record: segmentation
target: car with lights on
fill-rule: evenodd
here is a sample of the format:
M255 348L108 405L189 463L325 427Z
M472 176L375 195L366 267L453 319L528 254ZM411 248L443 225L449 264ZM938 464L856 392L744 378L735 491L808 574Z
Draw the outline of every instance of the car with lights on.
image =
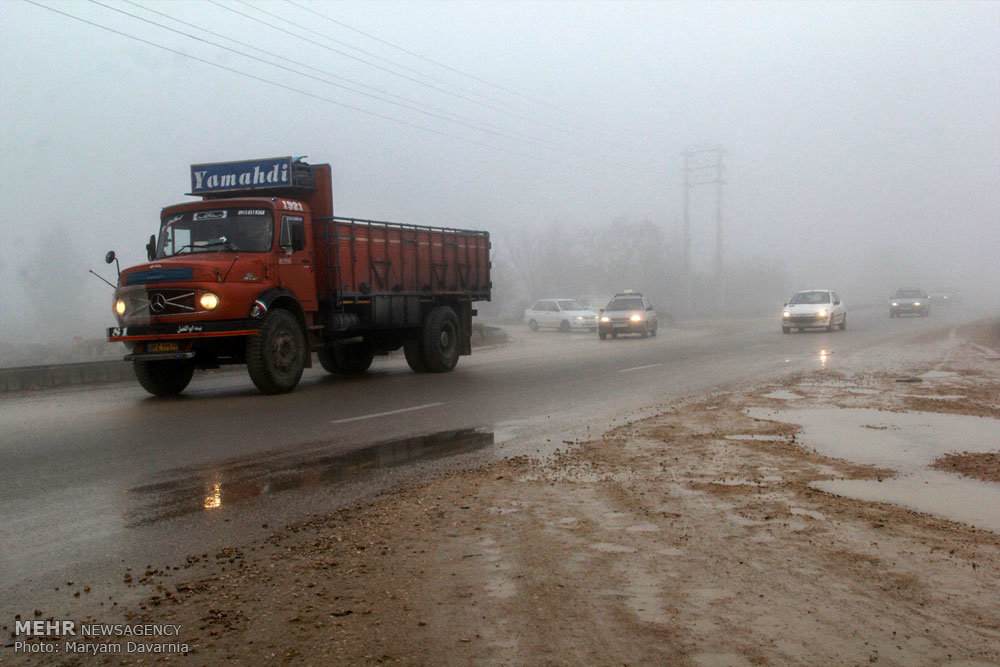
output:
M614 296L600 315L598 331L600 340L604 340L610 335L613 339L622 334L638 334L643 338L650 336L656 336L658 327L658 320L656 311L648 299L641 294L632 290L627 290Z
M890 298L889 309L889 318L898 317L905 314L911 314L923 317L929 315L930 301L929 295L919 288L901 288Z
M525 310L524 321L532 331L536 331L540 328L554 328L562 332L569 332L573 330L584 330L592 332L596 331L597 327L598 313L582 305L574 299L562 298L547 298L538 300L529 308Z
M824 328L829 331L833 331L835 327L841 330L846 329L847 323L846 305L836 291L821 289L799 291L783 306L781 324L782 333L789 333L794 329L801 331L808 328Z

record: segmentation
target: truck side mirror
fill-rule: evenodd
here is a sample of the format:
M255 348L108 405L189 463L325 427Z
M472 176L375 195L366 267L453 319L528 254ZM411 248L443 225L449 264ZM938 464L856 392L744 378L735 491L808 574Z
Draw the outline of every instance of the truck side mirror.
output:
M156 235L151 235L147 244L146 243L147 257L149 261L155 260L156 252Z
M116 258L116 254L114 250L109 250L105 256L105 263L110 264L114 262Z

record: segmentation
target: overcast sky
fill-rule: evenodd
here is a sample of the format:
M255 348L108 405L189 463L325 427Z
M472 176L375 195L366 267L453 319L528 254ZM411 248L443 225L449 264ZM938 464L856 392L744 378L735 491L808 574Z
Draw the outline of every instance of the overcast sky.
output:
M337 214L491 230L496 246L521 231L558 223L571 235L619 217L651 220L676 239L682 215L681 154L692 145L725 147L724 208L727 260L781 263L800 287L860 288L851 276L868 275L869 291L884 296L900 285L1000 283L1000 3L369 2L200 2L8 0L0 3L0 221L0 339L96 337L111 323L110 289L86 273L89 267L111 276L102 254L114 247L125 265L144 260L144 240L157 229L159 207L186 199L190 163L295 155L332 164ZM700 187L691 203L695 268L711 269L714 238L714 190Z

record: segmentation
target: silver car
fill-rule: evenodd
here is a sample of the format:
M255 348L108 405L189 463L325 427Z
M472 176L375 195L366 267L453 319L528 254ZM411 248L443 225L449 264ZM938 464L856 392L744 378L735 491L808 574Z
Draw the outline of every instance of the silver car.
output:
M889 311L890 318L897 317L904 314L915 314L923 317L929 315L930 299L928 295L922 290L918 288L901 288L890 298Z
M614 339L620 334L638 334L643 338L656 335L658 327L658 319L657 314L651 303L643 295L631 290L627 290L614 296L601 314L598 332L600 340L605 340L609 334Z

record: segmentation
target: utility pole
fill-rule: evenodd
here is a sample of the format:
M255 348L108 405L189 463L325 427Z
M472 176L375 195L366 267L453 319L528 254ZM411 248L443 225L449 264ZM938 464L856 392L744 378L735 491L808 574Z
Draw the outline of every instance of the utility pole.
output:
M691 294L692 288L691 259L690 192L693 187L700 185L716 184L716 246L714 271L717 309L720 313L724 311L725 305L724 285L723 244L722 191L724 170L723 161L724 149L720 146L710 148L694 148L686 150L683 155L684 192L683 207L683 271L685 283L685 309L690 310L692 305ZM695 157L709 153L714 159L711 163L695 162Z

